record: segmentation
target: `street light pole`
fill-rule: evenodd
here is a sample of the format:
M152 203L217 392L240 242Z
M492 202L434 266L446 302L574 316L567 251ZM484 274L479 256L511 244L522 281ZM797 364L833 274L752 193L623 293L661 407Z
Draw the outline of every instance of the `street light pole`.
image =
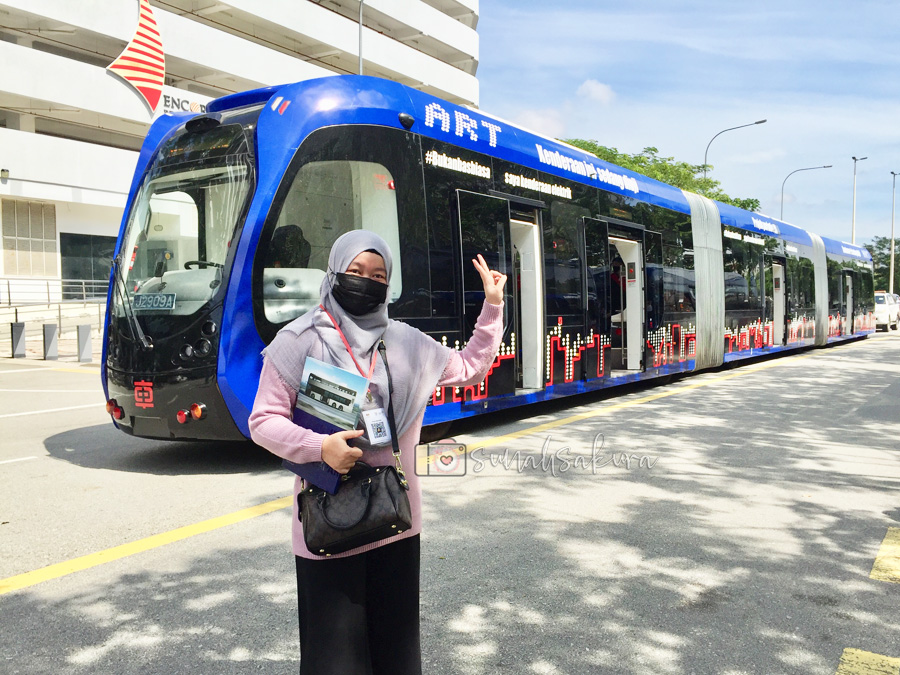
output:
M867 157L852 157L854 162L853 189L852 223L851 230L851 244L855 244L855 227L856 205L856 186L857 162L867 159Z
M707 173L707 161L708 149L715 138L725 132L760 124L767 123L766 118L755 122L734 127L723 130L714 135L708 144L704 155L703 174L705 180Z
M793 171L787 175L783 182L782 186L781 197L781 212L780 219L783 220L784 191L785 184L788 178L795 173L802 171L821 169L832 168L832 165L825 165L823 166L811 167L798 169Z
M358 51L359 57L359 74L363 76L363 48L362 44L363 36L363 18L364 0L360 0L359 17L359 47Z
M889 274L889 293L893 295L894 281L894 262L895 258L894 223L895 199L895 192L896 178L899 173L891 171L893 179L892 182L892 208L891 231L890 261Z

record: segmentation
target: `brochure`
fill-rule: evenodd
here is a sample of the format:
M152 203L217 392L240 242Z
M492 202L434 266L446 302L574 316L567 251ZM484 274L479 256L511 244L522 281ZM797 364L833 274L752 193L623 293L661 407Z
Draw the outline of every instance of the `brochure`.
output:
M360 374L320 361L307 356L297 396L296 407L307 413L341 429L347 430L356 429L368 387L368 380Z
M305 361L293 417L295 423L317 433L331 434L341 430L357 429L360 413L368 388L368 379L358 374L307 356ZM301 464L283 460L283 466L307 481L333 494L337 491L342 476L323 461Z

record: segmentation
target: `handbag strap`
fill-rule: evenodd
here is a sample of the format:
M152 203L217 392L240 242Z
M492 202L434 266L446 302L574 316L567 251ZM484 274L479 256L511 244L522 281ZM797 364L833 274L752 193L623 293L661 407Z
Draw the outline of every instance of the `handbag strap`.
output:
M400 450L394 413L392 402L393 386L386 353L386 346L383 339L379 341L378 350L383 360L388 382L388 419L396 468L401 484L405 490L409 490L409 485L402 467L400 459Z

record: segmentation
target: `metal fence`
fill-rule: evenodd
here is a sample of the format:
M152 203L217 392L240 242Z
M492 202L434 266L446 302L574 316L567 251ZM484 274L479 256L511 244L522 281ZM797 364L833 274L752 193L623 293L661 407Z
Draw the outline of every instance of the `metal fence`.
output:
M10 307L28 305L43 305L74 302L106 302L109 281L56 279L35 279L8 277L0 279L0 306Z
M52 324L56 326L61 357L70 351L74 354L76 347L76 335L79 325L90 325L95 356L99 356L99 343L102 332L106 309L108 283L104 281L11 278L0 278L0 348L5 355L9 356L12 344L12 324L24 324L24 334L29 355L39 354L45 325Z

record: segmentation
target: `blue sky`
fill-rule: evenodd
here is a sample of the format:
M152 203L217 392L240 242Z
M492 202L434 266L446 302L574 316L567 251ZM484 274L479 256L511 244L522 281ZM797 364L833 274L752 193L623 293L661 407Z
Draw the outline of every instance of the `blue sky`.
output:
M586 138L631 154L653 145L663 155L700 165L708 142L720 130L766 118L768 123L724 133L709 146L710 173L730 196L760 198L762 213L780 216L782 181L795 169L831 164L834 168L794 173L784 187L784 220L834 239L851 240L854 156L869 158L857 164L856 242L863 243L874 236L891 236L892 171L900 172L900 7L896 1L762 0L754 3L654 0L609 3L602 0L481 0L478 30L480 38L480 107L486 111L556 138Z

